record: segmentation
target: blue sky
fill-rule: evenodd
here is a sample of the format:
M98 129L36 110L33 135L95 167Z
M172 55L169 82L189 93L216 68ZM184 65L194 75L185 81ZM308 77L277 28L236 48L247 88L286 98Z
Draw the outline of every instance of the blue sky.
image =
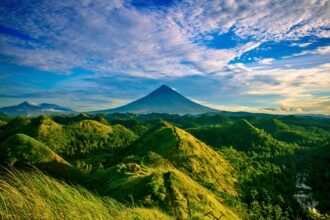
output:
M105 1L101 0L69 0L65 1L27 0L2 0L0 4L0 106L15 104L27 100L38 103L45 102L53 103L72 108L78 111L86 111L116 107L141 97L163 84L167 84L191 99L215 108L231 111L244 111L289 114L294 113L315 113L330 114L330 1L324 0L253 1L249 0L198 1L122 0Z

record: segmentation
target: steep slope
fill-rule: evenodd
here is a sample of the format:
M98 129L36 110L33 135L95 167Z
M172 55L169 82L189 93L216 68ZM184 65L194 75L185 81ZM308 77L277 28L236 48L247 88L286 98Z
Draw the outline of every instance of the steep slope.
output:
M188 133L166 122L161 122L155 126L139 139L136 142L129 152L129 154L141 156L147 155L150 151L158 154L172 163L175 167L188 175L192 178L210 189L214 189L218 191L227 193L231 195L235 195L234 185L235 179L231 177L232 166L219 154L203 143Z
M17 105L5 107L0 108L0 112L4 112L9 114L10 115L22 115L26 116L27 115L32 116L30 115L50 114L70 114L75 112L70 109L66 108L53 104L44 103L39 105L30 103L26 101Z
M165 85L163 85L157 89L146 96L121 107L116 108L107 110L96 111L93 113L102 113L100 112L107 113L121 112L144 113L158 113L181 114L197 114L211 112L216 112L217 110L206 107L196 103L188 99L172 89Z

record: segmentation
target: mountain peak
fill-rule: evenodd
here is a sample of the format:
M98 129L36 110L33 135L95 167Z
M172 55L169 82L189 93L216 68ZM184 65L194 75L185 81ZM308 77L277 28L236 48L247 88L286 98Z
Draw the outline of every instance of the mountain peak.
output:
M21 103L20 102L19 106L34 106L36 105L28 101L25 101Z
M182 95L178 92L168 86L164 84L144 97L141 98L126 105L113 109L97 111L92 113L107 113L120 112L143 113L143 114L150 113L156 113L179 114L196 114L214 112L218 110L212 109L194 102L187 98Z
M163 84L157 89L164 89L173 90L173 89L166 85L167 84Z
M162 85L151 93L152 94L168 94L177 93L175 90L168 86L164 84L162 84Z

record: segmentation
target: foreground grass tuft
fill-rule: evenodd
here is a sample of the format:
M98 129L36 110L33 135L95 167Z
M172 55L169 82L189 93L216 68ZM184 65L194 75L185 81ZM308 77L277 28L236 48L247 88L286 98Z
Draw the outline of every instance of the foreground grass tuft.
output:
M0 177L0 219L172 219L156 209L136 208L129 208L110 198L102 198L93 194L82 187L69 185L46 175L37 170L31 171L10 171L5 175Z

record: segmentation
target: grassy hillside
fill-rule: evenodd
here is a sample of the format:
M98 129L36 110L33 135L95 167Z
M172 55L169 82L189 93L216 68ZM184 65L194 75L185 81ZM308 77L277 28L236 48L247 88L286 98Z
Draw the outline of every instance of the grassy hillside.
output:
M17 134L12 136L0 145L0 160L2 165L11 167L14 166L18 168L24 168L34 166L44 171L53 176L60 178L66 179L73 182L77 182L83 184L85 181L86 175L78 169L74 167L69 163L48 147L35 139L24 134Z
M131 154L142 156L146 155L150 151L160 155L169 161L178 169L184 172L192 178L210 188L220 191L235 195L235 191L233 186L235 181L230 174L232 170L232 168L229 163L209 147L185 131L165 122L160 122L151 129L134 144L129 152Z
M30 165L34 165L51 162L53 161L69 165L69 164L54 152L45 145L34 139L26 135L22 134L17 134L12 136L0 145L0 157L2 162L3 160L6 164L13 165L16 163L22 163Z
M179 219L187 219L188 217L201 218L207 213L211 211L217 216L224 215L222 219L238 219L236 212L227 205L227 199L236 197L236 193L234 185L235 180L232 176L233 167L217 153L207 146L186 132L166 122L160 122L148 131L132 145L120 163L109 168L100 170L92 175L92 179L90 185L96 187L102 195L110 195L123 202L133 203L142 205L146 207L158 207L170 214L175 216ZM205 218L213 218L210 216Z
M147 219L145 220L162 219L166 220L173 219L156 209L150 209L134 207L129 208L121 204L110 198L101 198L91 193L82 187L72 186L45 175L37 171L27 172L15 171L0 177L0 218L3 219L111 219L124 219Z
M40 141L48 146L53 150L60 152L64 147L66 143L66 136L64 131L61 125L55 122L48 116L41 116L34 118L30 119L19 117L17 119L14 119L4 128L1 136L4 140L14 134L21 133L28 135Z
M73 156L87 154L93 151L98 151L100 150L111 153L121 148L125 148L137 138L135 134L129 130L124 127L120 125L109 126L93 120L82 120L82 121L68 125L65 129L67 134L68 144L65 149L65 154Z
M94 151L104 151L110 153L122 147L126 147L136 139L136 135L131 131L120 125L111 126L94 120L86 120L82 118L85 118L89 116L83 114L80 116L73 117L75 121L79 119L83 119L79 121L64 125L57 123L48 116L41 116L32 119L18 118L12 121L2 129L5 130L0 133L0 137L4 140L14 134L19 133L24 133L34 138L48 146L53 150L67 158L80 156L91 153Z
M145 207L158 207L178 219L196 218L197 219L212 219L212 217L202 217L211 210L217 216L223 215L223 219L240 219L232 209L225 205L225 202L218 197L211 191L202 186L197 182L192 179L185 174L170 166L160 166L151 168L137 163L130 162L128 163L122 163L98 173L96 178L92 181L92 185L97 185L103 195L110 195L122 202L141 205Z

